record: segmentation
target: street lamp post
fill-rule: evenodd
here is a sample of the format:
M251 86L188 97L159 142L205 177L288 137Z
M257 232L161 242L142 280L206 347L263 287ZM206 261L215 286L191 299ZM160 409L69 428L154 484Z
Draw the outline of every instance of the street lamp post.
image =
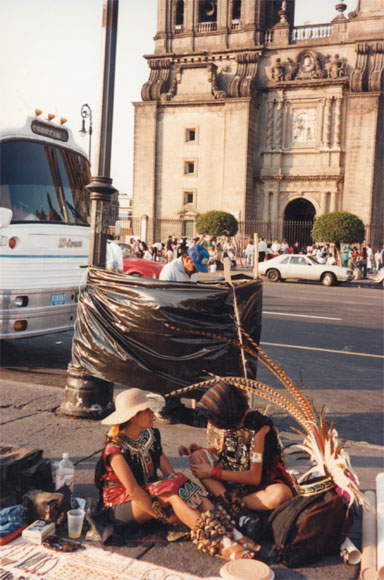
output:
M90 192L91 210L89 267L105 268L108 219L108 209L116 190L112 183L110 175L112 140L113 110L115 72L118 11L118 0L104 0L103 15L104 48L101 113L96 155L97 165L96 174L85 188ZM100 419L113 410L113 383L96 377L89 376L81 367L75 367L71 362L68 366L67 384L65 391L65 396L60 408L61 414L79 417ZM83 105L81 112L85 132L85 119L89 117L91 129L91 111L88 105Z
M93 129L92 118L92 110L88 104L83 104L81 108L82 126L81 124L80 134L84 137L88 132L89 136L89 161L91 164L91 153L92 133ZM87 132L86 125L86 121L87 117L89 120L89 126Z

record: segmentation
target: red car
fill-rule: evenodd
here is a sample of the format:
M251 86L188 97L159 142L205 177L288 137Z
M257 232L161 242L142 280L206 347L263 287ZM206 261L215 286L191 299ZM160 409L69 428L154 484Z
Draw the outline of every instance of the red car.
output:
M132 276L150 278L158 279L163 266L162 264L149 260L139 258L131 257L123 257L123 267L124 273Z

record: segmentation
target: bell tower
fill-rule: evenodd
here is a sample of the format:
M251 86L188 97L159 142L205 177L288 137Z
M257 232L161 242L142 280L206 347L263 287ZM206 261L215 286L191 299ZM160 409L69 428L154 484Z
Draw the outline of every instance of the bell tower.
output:
M279 20L278 14L282 4L280 0L158 0L158 29L155 39L155 55L173 52L177 54L181 54L186 51L197 51L202 48L209 50L246 46L248 48L262 44L266 30L272 28ZM294 16L295 0L286 0L287 22L293 26Z

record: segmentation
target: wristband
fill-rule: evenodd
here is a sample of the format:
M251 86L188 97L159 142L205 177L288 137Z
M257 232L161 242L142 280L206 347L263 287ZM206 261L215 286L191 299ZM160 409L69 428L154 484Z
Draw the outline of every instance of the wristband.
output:
M221 467L217 466L218 467L213 467L211 471L211 477L215 478L216 479L222 479L222 471Z
M152 503L152 508L156 519L165 524L169 521L168 520L165 512L163 508L158 500L153 500Z
M263 461L263 454L258 452L251 452L250 459L251 462L254 463L262 463Z

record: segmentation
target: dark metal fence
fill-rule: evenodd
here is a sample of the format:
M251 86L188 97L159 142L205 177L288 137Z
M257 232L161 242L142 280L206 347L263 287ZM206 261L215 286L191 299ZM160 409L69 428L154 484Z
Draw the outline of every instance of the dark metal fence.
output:
M260 238L264 238L268 242L272 242L276 239L280 240L285 239L291 247L297 241L300 247L313 244L311 235L313 221L291 221L283 220L273 221L247 220L240 221L238 233L234 238L235 245L239 248L243 248L246 240L252 238L256 232ZM136 236L150 244L160 241L165 242L169 236L190 236L197 235L194 226L194 222L180 219L139 218L133 217L127 220L121 220L122 227L120 237L121 241L132 236ZM369 243L376 249L381 249L383 241L383 226L378 224L369 224L365 226L366 233L365 244Z

